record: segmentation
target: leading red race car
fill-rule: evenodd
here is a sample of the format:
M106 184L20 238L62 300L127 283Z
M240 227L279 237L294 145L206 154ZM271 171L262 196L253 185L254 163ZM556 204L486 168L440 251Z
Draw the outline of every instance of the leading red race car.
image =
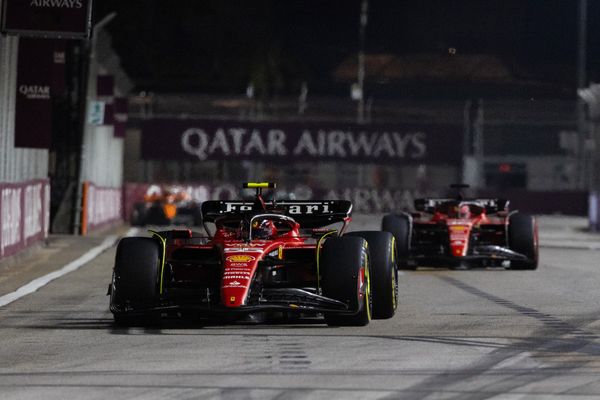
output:
M501 266L513 269L536 269L538 264L538 230L536 221L533 216L509 210L509 201L502 199L467 199L459 192L468 185L457 184L450 187L460 189L456 198L427 198L414 200L416 212L386 215L382 221L382 230L394 233L401 268L414 269L419 266L463 267L486 266Z
M118 244L112 281L109 288L111 310L117 323L130 324L144 322L166 314L198 314L206 316L233 315L272 311L301 314L323 314L328 325L367 325L372 318L392 318L397 306L397 270L393 235L386 232L368 231L345 233L350 218L352 203L340 200L264 202L261 189L276 187L270 183L248 183L243 187L256 189L255 201L207 201L202 204L202 217L206 232L203 236L188 230L175 230L153 233L152 237L123 238ZM331 228L336 224L342 225L339 230Z

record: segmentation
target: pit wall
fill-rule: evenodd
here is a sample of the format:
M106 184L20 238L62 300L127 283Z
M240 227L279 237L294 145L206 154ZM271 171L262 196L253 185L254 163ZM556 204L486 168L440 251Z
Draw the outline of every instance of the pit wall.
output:
M121 188L107 187L98 186L91 182L85 181L82 186L81 222L80 233L84 235L94 231L121 224L123 220L123 192Z
M0 183L0 259L10 256L48 237L50 197L50 184L47 180L36 180L20 183Z

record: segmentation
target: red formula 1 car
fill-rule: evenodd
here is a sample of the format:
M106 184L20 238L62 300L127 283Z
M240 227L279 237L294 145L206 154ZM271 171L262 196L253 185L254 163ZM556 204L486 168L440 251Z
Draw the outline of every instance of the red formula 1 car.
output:
M228 316L270 311L297 314L322 314L329 325L366 325L372 318L392 318L397 304L397 270L393 235L387 232L368 231L345 233L353 205L347 201L264 202L261 189L276 187L269 183L250 183L243 187L256 189L255 201L207 201L202 204L202 215L206 233L202 235L186 230L154 232L152 237L123 238L118 245L112 281L109 288L111 310L117 323L131 324L161 315L177 315ZM337 224L342 225L339 231L331 227Z
M419 266L462 267L502 266L514 269L536 269L538 264L538 231L535 217L515 211L509 211L509 201L501 199L466 199L460 194L455 198L437 198L415 199L416 212L390 215L385 216L382 221L382 230L394 234L401 268L414 269ZM465 185L451 185L458 189L469 187Z

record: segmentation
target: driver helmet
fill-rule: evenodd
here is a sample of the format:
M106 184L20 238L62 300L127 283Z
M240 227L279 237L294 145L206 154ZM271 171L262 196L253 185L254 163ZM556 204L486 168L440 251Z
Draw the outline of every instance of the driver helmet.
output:
M252 229L252 237L258 239L269 239L275 237L277 234L277 230L274 223L269 220L265 220L260 222L256 220L253 224Z
M469 218L471 217L471 213L470 208L468 205L461 205L459 209L459 218Z

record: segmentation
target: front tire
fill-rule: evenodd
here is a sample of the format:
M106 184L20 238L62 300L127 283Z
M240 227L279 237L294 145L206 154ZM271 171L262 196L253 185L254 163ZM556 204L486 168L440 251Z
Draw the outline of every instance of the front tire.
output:
M369 262L367 242L359 237L334 237L326 240L321 252L320 268L322 288L324 296L346 303L350 312L354 311L354 314L325 313L325 322L331 326L365 326L370 322L372 308L370 288Z
M388 319L394 317L398 302L398 273L396 265L395 247L396 245L394 236L390 232L370 231L349 232L346 236L355 236L364 238L368 243L370 267L371 269L371 287L373 303L373 318L378 319Z
M138 324L155 320L156 314L152 312L143 313L143 310L151 308L157 305L159 296L158 281L160 265L160 249L156 239L140 237L122 238L117 247L111 290L110 306L114 316L115 323L122 325Z
M528 259L523 261L515 261L511 262L511 269L532 270L537 269L538 263L538 230L536 221L534 217L530 215L518 213L515 213L509 216L508 233L509 248L518 253L525 255Z

